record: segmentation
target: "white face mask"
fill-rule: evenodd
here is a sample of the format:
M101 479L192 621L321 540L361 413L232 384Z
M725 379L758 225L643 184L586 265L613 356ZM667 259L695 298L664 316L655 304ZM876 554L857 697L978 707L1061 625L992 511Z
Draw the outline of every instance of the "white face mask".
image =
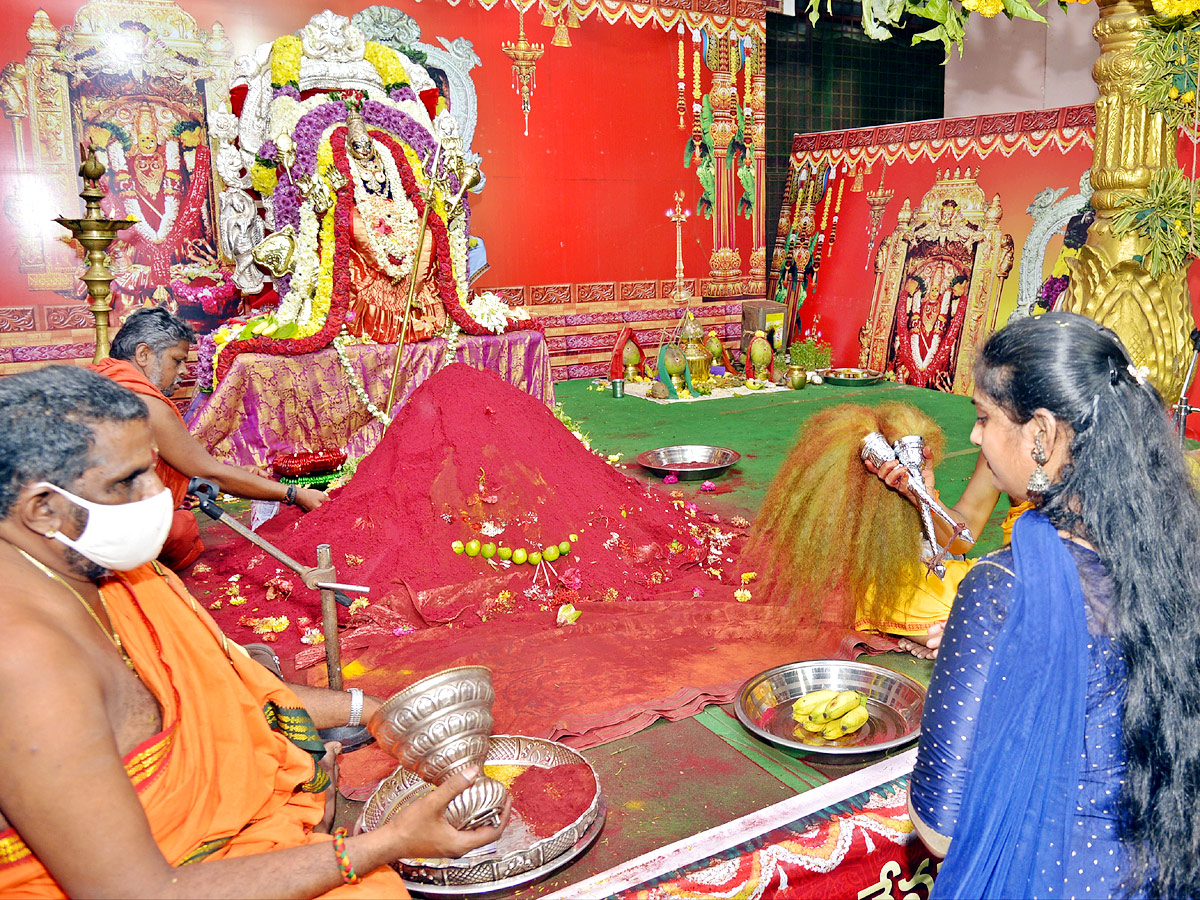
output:
M48 487L89 513L83 533L74 541L57 530L49 535L98 565L113 571L130 571L158 557L172 524L173 512L172 495L168 489L140 501L121 504L101 504L86 500L48 482L40 482L38 486Z

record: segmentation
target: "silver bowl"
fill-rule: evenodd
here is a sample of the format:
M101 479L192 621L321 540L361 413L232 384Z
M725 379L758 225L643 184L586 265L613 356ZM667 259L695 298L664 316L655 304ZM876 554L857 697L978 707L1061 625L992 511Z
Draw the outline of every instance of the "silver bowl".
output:
M402 859L396 862L400 873L416 892L437 895L459 895L508 890L545 876L567 864L585 851L602 827L605 809L604 798L597 779L594 801L577 820L547 838L530 840L529 833L513 819L495 844L485 852L475 851L459 859ZM366 802L354 828L355 833L377 829L433 788L411 772L400 767L379 786ZM552 741L513 735L495 735L485 762L489 765L536 765L549 768L561 765L588 762L579 752Z
M735 712L742 725L761 739L789 749L830 756L852 757L882 752L910 743L920 736L920 722L926 689L910 677L873 664L838 660L814 660L787 664L770 669L748 680L737 696ZM833 741L799 730L792 714L792 703L806 693L824 689L858 691L866 696L871 719L858 731Z
M397 693L384 702L367 725L380 746L425 782L440 785L455 773L470 767L482 768L488 753L493 720L491 709L495 697L490 670L479 665L448 669L430 676ZM482 776L463 792L447 810L447 820L457 829L469 829L499 822L508 792L502 784Z
M638 465L661 477L672 473L680 480L700 480L714 478L724 473L740 459L740 453L731 449L705 445L675 445L642 452L637 458Z

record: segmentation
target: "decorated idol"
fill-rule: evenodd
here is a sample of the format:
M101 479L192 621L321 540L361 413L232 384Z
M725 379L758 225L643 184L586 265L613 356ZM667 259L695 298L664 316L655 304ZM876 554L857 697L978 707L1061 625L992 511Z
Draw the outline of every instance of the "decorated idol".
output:
M529 323L508 309L500 327L486 327L471 316L468 266L469 212L466 194L479 175L463 150L458 127L425 67L401 50L368 40L347 19L327 11L313 18L297 36L285 35L238 62L232 94L235 115L213 126L224 140L216 165L229 188L222 194L222 233L234 258L240 288L263 297L256 306L272 311L244 322L226 324L214 337L216 377L220 378L240 351L295 355L325 348L335 339L386 342L426 339L441 334L503 332ZM245 239L260 214L265 237L255 243Z

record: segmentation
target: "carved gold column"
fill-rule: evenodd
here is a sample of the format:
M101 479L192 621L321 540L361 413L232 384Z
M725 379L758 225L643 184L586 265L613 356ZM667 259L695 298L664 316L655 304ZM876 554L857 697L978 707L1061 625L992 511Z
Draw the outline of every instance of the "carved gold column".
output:
M745 101L749 111L746 118L746 131L753 157L755 192L752 220L753 245L749 260L748 273L745 289L747 297L765 299L767 283L765 237L765 107L766 101L765 56L765 44L755 38L747 64L749 75Z
M714 37L708 41L708 64L713 73L710 101L713 111L712 135L715 176L713 219L714 235L714 248L710 258L710 280L704 283L703 294L705 300L716 300L742 296L743 290L741 255L735 246L734 219L736 212L735 186L738 182L736 172L726 166L729 145L737 131L736 113L738 94L734 78L740 68L741 53L731 53L731 44L736 47L737 37Z
M1073 268L1069 291L1064 308L1087 316L1118 332L1138 365L1148 366L1150 378L1169 404L1178 398L1191 352L1189 334L1194 325L1184 269L1166 273L1155 281L1136 259L1145 252L1146 240L1134 234L1119 239L1110 228L1121 192L1145 192L1156 169L1176 167L1177 132L1138 101L1133 87L1142 64L1133 52L1138 30L1152 13L1150 0L1098 0L1100 18L1093 30L1101 51L1092 73L1100 94L1096 104L1096 135L1091 177L1096 220Z

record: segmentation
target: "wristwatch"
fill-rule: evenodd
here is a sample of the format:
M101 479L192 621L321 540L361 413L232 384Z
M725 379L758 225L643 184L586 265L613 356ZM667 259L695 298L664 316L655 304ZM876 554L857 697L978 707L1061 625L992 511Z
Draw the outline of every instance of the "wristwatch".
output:
M286 505L295 505L297 492L297 486L293 484L288 484L286 490L286 495L284 501Z
M349 719L347 727L356 727L361 724L364 702L364 694L362 690L358 688L351 688L347 690L351 697L351 707Z

